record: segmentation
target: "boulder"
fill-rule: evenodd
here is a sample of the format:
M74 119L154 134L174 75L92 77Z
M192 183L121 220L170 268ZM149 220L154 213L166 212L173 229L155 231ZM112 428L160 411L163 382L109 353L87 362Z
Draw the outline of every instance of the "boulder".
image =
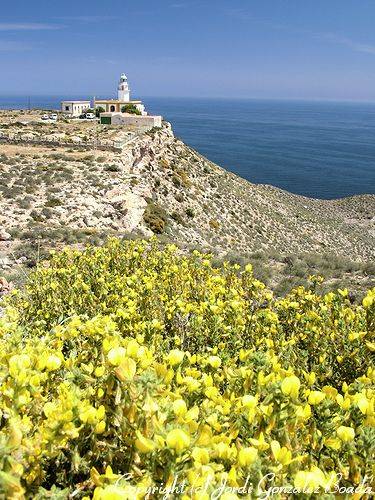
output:
M0 229L0 241L7 241L11 240L11 234L2 229Z
M5 277L0 277L0 296L9 293L12 287L11 283L8 282Z
M30 133L26 133L21 135L21 139L24 141L31 141L35 139L35 138L34 134Z
M11 264L11 260L7 257L4 257L0 258L0 268L5 269L10 268Z
M84 224L88 227L96 227L98 224L98 219L93 217L87 216L86 215L83 219Z

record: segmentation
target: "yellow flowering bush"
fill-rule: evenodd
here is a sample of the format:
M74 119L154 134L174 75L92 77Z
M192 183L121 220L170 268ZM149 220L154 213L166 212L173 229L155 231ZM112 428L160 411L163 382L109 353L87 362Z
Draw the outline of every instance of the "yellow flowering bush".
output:
M172 245L162 248L154 241L121 242L114 239L102 248L89 248L84 251L68 250L53 256L48 266L38 267L23 290L14 292L7 301L5 314L0 321L0 497L15 499L32 498L93 498L97 500L160 498L170 489L174 497L204 499L224 485L221 498L253 497L276 485L300 489L307 495L339 486L355 488L375 474L375 372L373 361L375 327L375 290L370 291L360 305L351 304L346 289L320 296L315 289L319 280L312 278L310 289L298 288L279 300L253 276L250 265L243 269L228 264L214 269L210 256L196 252L187 257ZM254 484L254 491L241 494L241 489Z

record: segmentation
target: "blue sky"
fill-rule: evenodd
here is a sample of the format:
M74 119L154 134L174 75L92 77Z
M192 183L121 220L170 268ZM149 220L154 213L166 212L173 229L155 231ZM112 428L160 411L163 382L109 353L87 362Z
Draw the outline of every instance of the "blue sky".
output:
M2 2L0 22L0 93L96 95L111 95L121 71L127 72L131 86L138 96L217 96L230 97L375 100L375 0L161 0L157 1L133 0L15 0Z

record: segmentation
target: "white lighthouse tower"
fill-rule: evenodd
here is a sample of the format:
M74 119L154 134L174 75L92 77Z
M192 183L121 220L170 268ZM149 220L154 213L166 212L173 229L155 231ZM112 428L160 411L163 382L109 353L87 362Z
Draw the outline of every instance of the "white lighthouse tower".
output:
M118 100L122 102L129 102L130 100L130 91L126 75L123 72L120 77L120 80L118 86Z
M141 100L130 100L130 91L127 76L123 73L122 73L119 80L117 89L118 91L118 99L94 99L94 105L95 109L101 108L107 113L119 113L136 114L144 116L147 116L147 112L145 111L145 107ZM140 113L135 113L134 107L138 112Z

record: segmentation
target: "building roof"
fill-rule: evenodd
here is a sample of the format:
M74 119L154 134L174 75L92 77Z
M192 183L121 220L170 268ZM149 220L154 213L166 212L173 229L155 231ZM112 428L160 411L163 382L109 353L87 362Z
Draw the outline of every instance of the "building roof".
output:
M110 117L120 115L120 116L133 117L139 119L143 119L145 120L151 118L157 118L161 115L137 115L129 113L115 112L102 112L101 114L100 112L100 117Z
M85 104L90 103L90 100L64 100L60 102L62 103L79 104Z
M99 103L105 103L122 104L126 105L127 104L139 104L143 102L140 100L136 100L124 101L116 99L95 99L96 100L93 102Z
M126 116L133 116L139 118L146 118L151 116L153 115L136 115L131 113L127 113L119 112L113 111L115 112L104 112L100 113L100 116L113 116L117 115Z

